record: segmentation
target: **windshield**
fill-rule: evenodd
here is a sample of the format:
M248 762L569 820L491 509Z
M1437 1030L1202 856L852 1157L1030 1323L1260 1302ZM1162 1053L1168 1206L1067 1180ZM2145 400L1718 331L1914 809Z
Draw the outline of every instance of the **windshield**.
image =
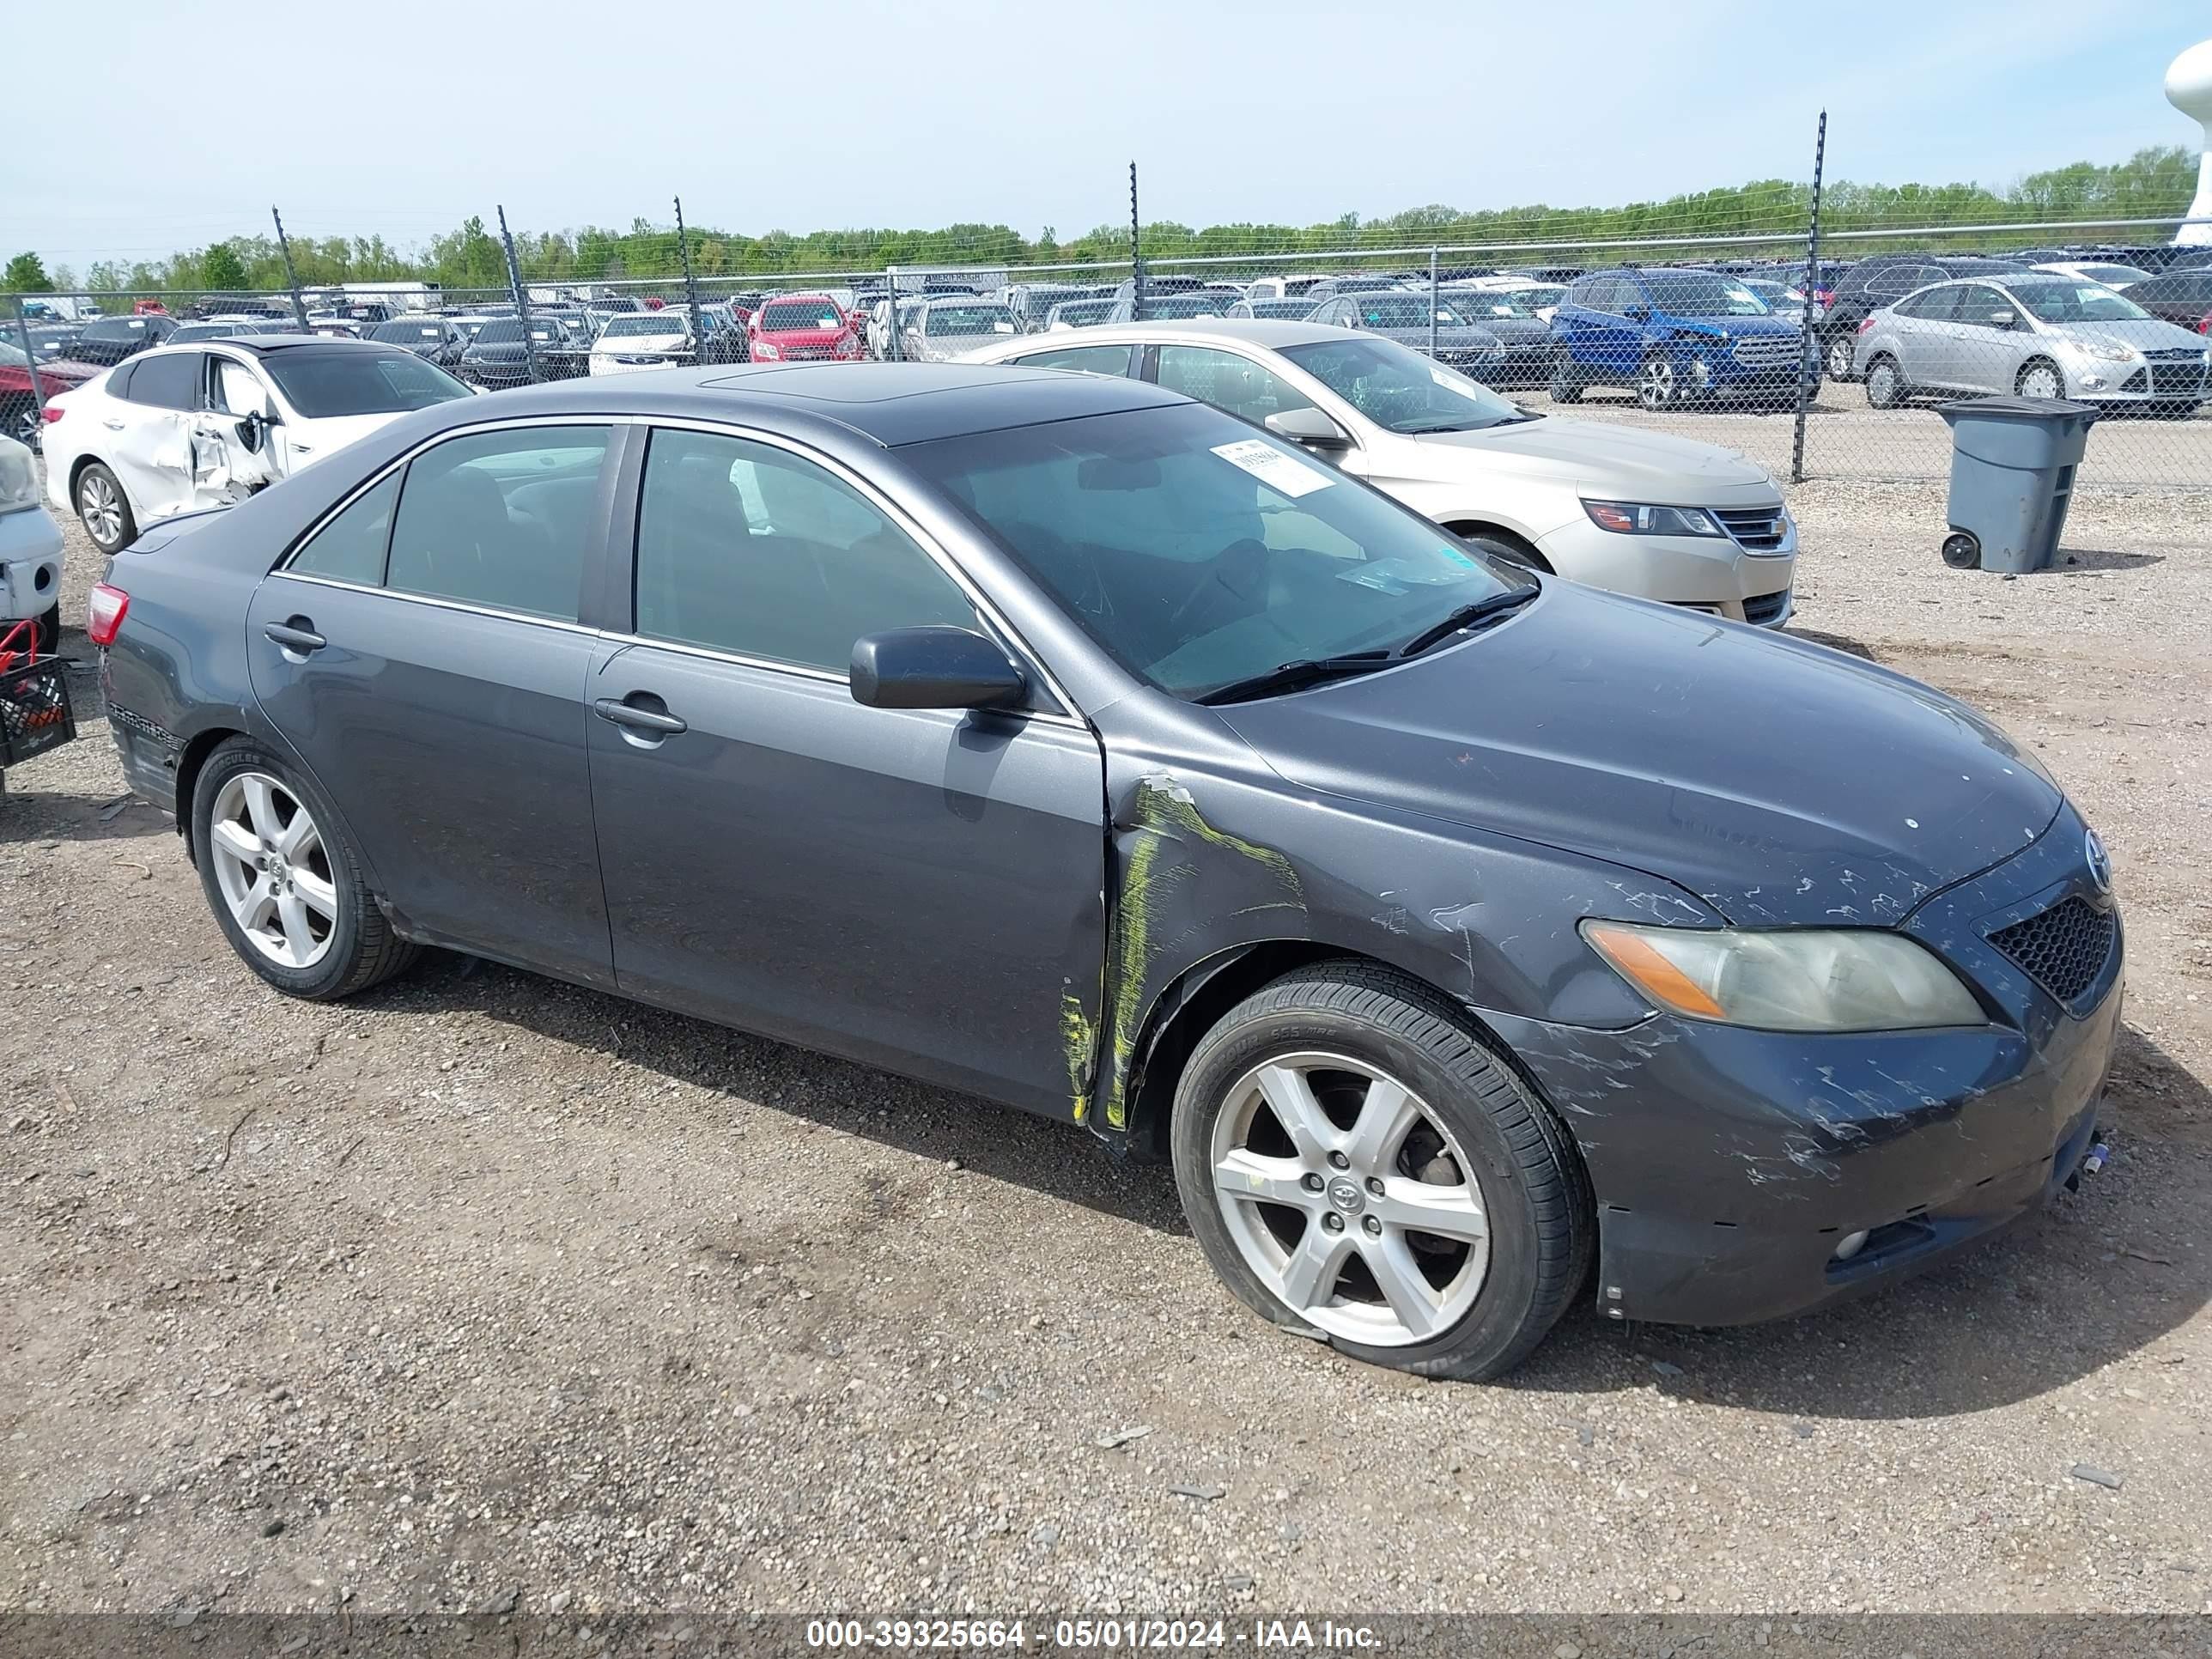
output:
M440 325L407 322L391 322L381 325L371 331L369 337L379 342L404 344L412 344L421 341L441 341L443 337L443 329Z
M0 365L21 368L27 366L28 361L24 352L16 346L0 341Z
M524 337L523 326L519 319L495 319L486 323L478 329L475 337L477 343L488 345L520 343Z
M833 301L824 298L817 300L773 302L763 307L757 319L763 332L835 330L842 326L842 319Z
M1144 307L1146 321L1219 318L1231 302L1220 295L1204 292L1156 295L1148 294Z
M1431 323L1431 307L1425 295L1376 295L1358 298L1355 307L1361 326L1377 329L1426 330ZM1455 327L1467 325L1467 319L1449 300L1438 299L1434 308L1434 320L1442 325Z
M293 409L307 418L393 413L414 410L471 395L468 386L413 353L328 349L319 350L303 349L269 352L264 365Z
M910 446L901 453L1031 574L1117 662L1164 691L1192 699L1291 662L1401 647L1456 610L1522 586L1432 524L1275 438L1206 406L1182 404L1022 427Z
M2124 286L2148 280L2149 273L2131 266L2112 264L2089 264L2077 267L2081 274L2094 281L2112 285Z
M1513 292L1496 290L1461 290L1444 296L1467 323L1476 325L1497 319L1533 319L1537 315L1534 306Z
M1261 319L1302 319L1310 315L1316 307L1314 303L1303 298L1273 300L1261 299L1247 302L1247 309L1253 317Z
M1401 434L1474 430L1532 418L1483 386L1388 338L1356 337L1283 348L1282 355L1311 374L1377 424Z
M1754 293L1733 279L1703 272L1667 273L1645 271L1643 279L1657 309L1679 316L1756 316L1767 314L1767 307Z
M2057 279L2046 282L2008 283L2008 290L2031 315L2042 321L2054 323L2094 323L2150 320L2150 313L2117 291L2094 282Z
M933 306L926 313L925 332L931 335L963 336L1014 332L1017 325L1012 311L996 303L970 306L957 305Z
M610 319L602 331L600 338L634 337L684 337L688 331L685 317L678 313L665 311L658 313L651 313L619 315Z
M1097 322L1115 308L1111 300L1097 299L1066 303L1055 307L1049 315L1051 319L1070 325L1081 325Z

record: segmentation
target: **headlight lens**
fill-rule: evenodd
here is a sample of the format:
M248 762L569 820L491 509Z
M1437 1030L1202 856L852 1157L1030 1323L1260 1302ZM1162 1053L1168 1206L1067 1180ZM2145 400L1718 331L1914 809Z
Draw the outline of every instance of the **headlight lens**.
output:
M7 514L37 507L39 498L36 475L29 449L12 441L0 441L0 514Z
M764 342L757 342L752 346L751 354L754 358L761 360L775 360L780 356L779 348L774 344Z
M1984 1024L1983 1010L1957 976L1934 955L1905 935L1873 930L1743 931L1656 927L1594 921L1583 924L1583 938L1613 968L1662 1008L1687 1018L1776 1030L1845 1032Z
M1583 503L1590 520L1601 528L1615 533L1722 537L1725 533L1707 511L1703 508L1587 500Z
M2087 343L2082 349L2086 356L2099 361L2118 362L2125 362L2132 360L2136 354L2129 348L2116 343Z

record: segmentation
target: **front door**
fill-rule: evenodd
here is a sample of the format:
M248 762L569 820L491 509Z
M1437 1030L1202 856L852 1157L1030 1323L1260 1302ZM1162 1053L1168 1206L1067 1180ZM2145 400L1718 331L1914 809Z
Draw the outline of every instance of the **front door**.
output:
M635 635L602 642L587 690L592 798L620 988L729 1023L1065 1116L1073 1114L1100 1003L1105 847L1103 757L1091 732L1044 697L1034 713L878 709L853 701L847 674L854 639L888 628L928 623L986 629L968 594L884 506L817 459L767 442L672 427L653 431L641 482L635 566Z
M206 406L191 419L193 506L212 507L234 504L281 477L273 425L252 417L266 416L273 408L273 398L255 369L245 361L210 352L211 373L207 385Z
M591 811L585 695L597 631L579 624L579 596L604 544L603 467L612 429L602 424L545 424L465 433L443 441L354 498L259 586L248 611L246 644L254 689L266 714L332 798L368 857L379 890L398 909L412 933L601 986L611 983L611 960Z
M142 526L185 510L193 504L193 422L202 405L207 358L203 351L180 350L147 356L133 365L125 396L114 400L94 450L121 480Z

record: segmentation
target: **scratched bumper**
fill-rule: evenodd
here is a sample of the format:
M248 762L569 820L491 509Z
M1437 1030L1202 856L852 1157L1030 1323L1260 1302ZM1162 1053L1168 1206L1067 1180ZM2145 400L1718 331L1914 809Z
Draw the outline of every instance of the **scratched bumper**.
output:
M1989 944L1987 934L2074 892L2096 891L2080 851L2082 830L2069 809L2035 845L2003 866L1929 899L1904 925L1977 985L1998 1015L1978 1028L1831 1036L1759 1032L1660 1016L1613 1032L1493 1017L1493 1030L1516 1050L1576 1134L1592 1180L1600 1221L1599 1305L1622 1318L1696 1325L1740 1324L1791 1315L1899 1279L2034 1211L2076 1173L2091 1145L2123 1000L2122 946L2118 939L2102 975L2070 1011L2057 1005ZM1865 1250L1846 1262L1832 1260L1839 1238L1864 1229L1873 1235Z

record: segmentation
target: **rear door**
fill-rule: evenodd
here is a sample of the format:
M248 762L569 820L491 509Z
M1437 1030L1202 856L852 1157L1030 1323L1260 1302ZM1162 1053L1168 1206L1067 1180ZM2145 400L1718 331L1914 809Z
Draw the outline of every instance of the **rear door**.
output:
M382 892L416 933L466 950L604 987L611 982L611 961L590 805L584 693L598 629L583 598L597 592L618 429L601 421L536 421L465 431L442 439L362 489L261 584L249 609L246 643L254 690L268 716L313 773L362 844Z
M619 988L698 1014L1065 1116L1073 1115L1087 1046L1069 1035L1097 1028L1103 956L1104 772L1097 739L1048 689L1030 712L877 709L853 701L848 672L854 641L882 629L935 623L996 631L913 524L825 458L761 437L668 425L653 429L636 489L635 575L634 629L601 641L588 688L592 789Z

